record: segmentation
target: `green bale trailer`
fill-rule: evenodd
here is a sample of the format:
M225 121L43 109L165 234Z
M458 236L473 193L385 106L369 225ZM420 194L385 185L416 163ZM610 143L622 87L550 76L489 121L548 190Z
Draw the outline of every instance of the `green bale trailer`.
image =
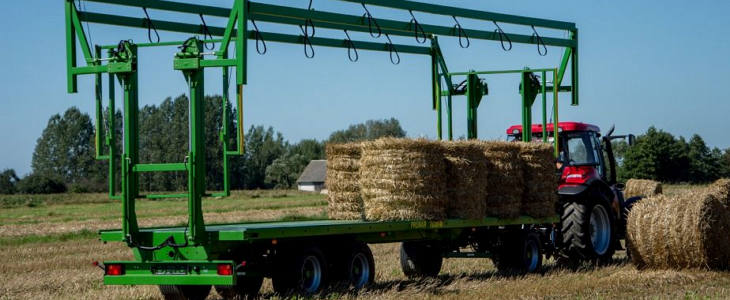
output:
M570 92L573 106L578 104L578 31L573 23L526 17L409 1L359 0L337 0L354 3L363 10L361 16L313 9L311 0L308 9L242 0L233 0L230 8L160 0L88 0L111 8L125 6L140 9L142 18L79 10L73 0L65 0L68 93L77 92L77 76L94 75L96 79L96 157L109 162L109 196L122 201L122 229L100 232L103 242L125 242L134 251L135 261L103 261L105 285L159 285L164 297L172 299L203 299L213 286L224 298L256 296L264 277L272 277L275 292L313 294L338 281L359 289L373 282L375 264L367 244L401 242L401 268L406 275L414 278L438 275L443 257L492 257L500 271L524 273L540 270L543 255L555 255L559 244L553 224L561 222L558 215L540 220L525 216L514 219L485 218L481 220L405 221L372 222L330 220L209 225L204 222L201 203L204 197L230 195L229 157L243 154L243 88L247 82L247 40L255 43L257 52L264 53L268 42L303 45L307 57L313 57L315 46L345 48L351 61L358 60L357 50L384 51L396 65L402 53L431 56L431 106L436 112L437 138L442 139L442 117L445 103L449 140L452 136L452 97L463 95L467 97L467 137L476 138L477 109L488 88L478 75L511 72L521 73L522 117L524 128L531 125L532 106L537 96L542 94L544 117L546 94L552 93L555 101L552 108L557 125L557 92ZM189 151L184 161L176 163L140 163L138 128L138 56L141 48L179 46L172 60L173 68L183 74L190 87ZM468 47L472 40L498 41L506 51L515 43L536 45L542 55L548 46L565 48L559 67L505 71L449 73L437 36L458 37L461 47ZM221 140L225 154L223 158L224 192L212 194L205 189L204 74L206 68L223 68L223 117L229 101L229 72L235 73L237 132L228 127L229 120L224 119ZM135 202L138 198L187 197L188 223L180 227L140 228L136 220ZM117 45L95 45L92 49L84 31L84 22L148 30L149 43L136 43L123 38ZM143 195L139 188L139 174L145 172L183 172L188 178L188 192L174 195ZM115 90L117 82L123 91L123 149L115 149ZM201 25L150 19L147 9L200 16ZM373 6L410 12L412 19L403 21L376 18L368 9ZM256 22L299 27L300 35L260 31ZM158 30L197 35L185 41L159 41ZM470 19L492 23L496 29L481 30L463 28L458 19ZM452 17L452 24L419 23L417 13ZM506 33L498 24L513 24L531 27L532 35ZM103 124L103 74L108 76L108 124ZM343 38L316 37L315 28L343 30ZM536 28L567 32L567 38L541 36ZM353 41L347 31L369 33L373 41ZM207 26L204 18L223 18L228 20L226 27ZM415 37L415 45L392 43L390 36ZM534 83L534 72L553 75L552 87L545 81ZM570 85L560 85L568 68L572 73ZM453 84L452 79L457 76L468 76L463 84ZM227 143L232 136L237 141L234 146Z

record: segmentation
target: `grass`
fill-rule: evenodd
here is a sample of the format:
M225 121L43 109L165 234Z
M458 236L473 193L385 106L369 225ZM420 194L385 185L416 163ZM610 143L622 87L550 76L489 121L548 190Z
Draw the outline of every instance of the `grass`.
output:
M102 243L97 241L96 230L102 227L115 228L119 226L119 203L115 201L102 201L99 194L40 196L42 204L34 206L18 205L0 209L0 260L7 262L0 265L0 299L162 299L155 286L104 286L101 282L102 271L90 264L96 260L123 260L132 258L130 250L122 243ZM327 299L489 299L636 298L653 299L676 298L696 299L713 298L730 298L730 273L698 270L672 271L639 271L627 262L623 253L617 254L615 264L603 267L585 266L576 272L558 268L551 262L547 263L544 274L537 274L520 277L506 277L498 275L489 259L447 259L438 278L418 282L406 279L400 270L397 244L371 245L376 260L376 282L374 286L357 294L335 291L313 297ZM279 220L288 221L323 218L326 202L321 195L303 194L289 191L274 193L254 192L237 192L228 199L205 199L206 220L210 222ZM184 222L185 200L180 200L139 201L139 211L145 210L139 222L147 224L165 224L179 221ZM262 292L265 298L278 298L273 293L270 280L266 279ZM665 186L665 192L680 192L690 187ZM208 299L220 299L213 291Z

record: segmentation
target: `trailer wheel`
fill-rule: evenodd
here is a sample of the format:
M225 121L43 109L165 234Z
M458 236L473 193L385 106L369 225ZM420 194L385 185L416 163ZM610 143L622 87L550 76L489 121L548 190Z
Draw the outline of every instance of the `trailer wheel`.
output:
M277 269L272 276L272 283L275 292L281 295L287 295L293 293L309 295L315 294L319 292L327 285L328 275L327 263L323 254L318 248L313 247L289 256L285 255L280 259L277 265Z
M251 277L243 276L238 276L236 283L236 285L230 286L215 286L215 290L222 298L227 299L239 299L243 300L248 299L254 299L257 297L263 282L263 276L255 276Z
M584 202L566 202L563 206L563 211L561 219L562 227L562 240L565 254L572 260L590 260L607 261L611 259L616 249L615 226L616 219L608 206L601 201L593 200L588 200Z
M363 243L356 243L353 247L347 262L349 285L358 290L374 282L375 270L375 265L373 256L371 251L367 245Z
M404 242L401 244L400 255L400 262L403 273L409 278L434 277L438 275L442 266L443 259L441 251L432 244L420 242Z
M534 233L521 234L514 238L508 239L503 246L497 250L492 258L493 262L500 273L509 274L522 274L539 272L542 270L543 252L539 235Z
M165 300L204 300L209 294L211 289L211 285L160 285L159 288L162 295Z

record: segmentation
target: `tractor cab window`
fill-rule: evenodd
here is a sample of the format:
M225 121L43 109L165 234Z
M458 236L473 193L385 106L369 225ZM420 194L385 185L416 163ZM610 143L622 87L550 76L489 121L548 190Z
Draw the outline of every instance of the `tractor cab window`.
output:
M587 134L583 133L581 134L568 134L565 140L564 145L567 151L565 159L567 164L577 166L584 165L592 165L597 167L600 174L603 175L604 170L602 168L600 153L600 144L598 144L597 139L594 133Z

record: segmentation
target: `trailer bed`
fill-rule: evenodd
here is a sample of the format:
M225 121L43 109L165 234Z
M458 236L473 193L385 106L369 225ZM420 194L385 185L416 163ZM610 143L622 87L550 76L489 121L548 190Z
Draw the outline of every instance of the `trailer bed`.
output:
M508 219L492 218L486 218L478 220L449 219L441 221L378 221L344 220L282 221L210 225L205 226L208 237L220 241L254 241L291 238L303 238L321 236L361 234L374 234L382 238L384 242L388 241L387 237L406 232L414 232L447 229L454 229L531 224L549 224L559 222L559 216L544 218L534 218L526 216ZM174 235L185 233L187 227L158 227L140 229L140 234L144 240L156 240ZM105 230L100 232L102 241L123 241L123 235L121 230Z

